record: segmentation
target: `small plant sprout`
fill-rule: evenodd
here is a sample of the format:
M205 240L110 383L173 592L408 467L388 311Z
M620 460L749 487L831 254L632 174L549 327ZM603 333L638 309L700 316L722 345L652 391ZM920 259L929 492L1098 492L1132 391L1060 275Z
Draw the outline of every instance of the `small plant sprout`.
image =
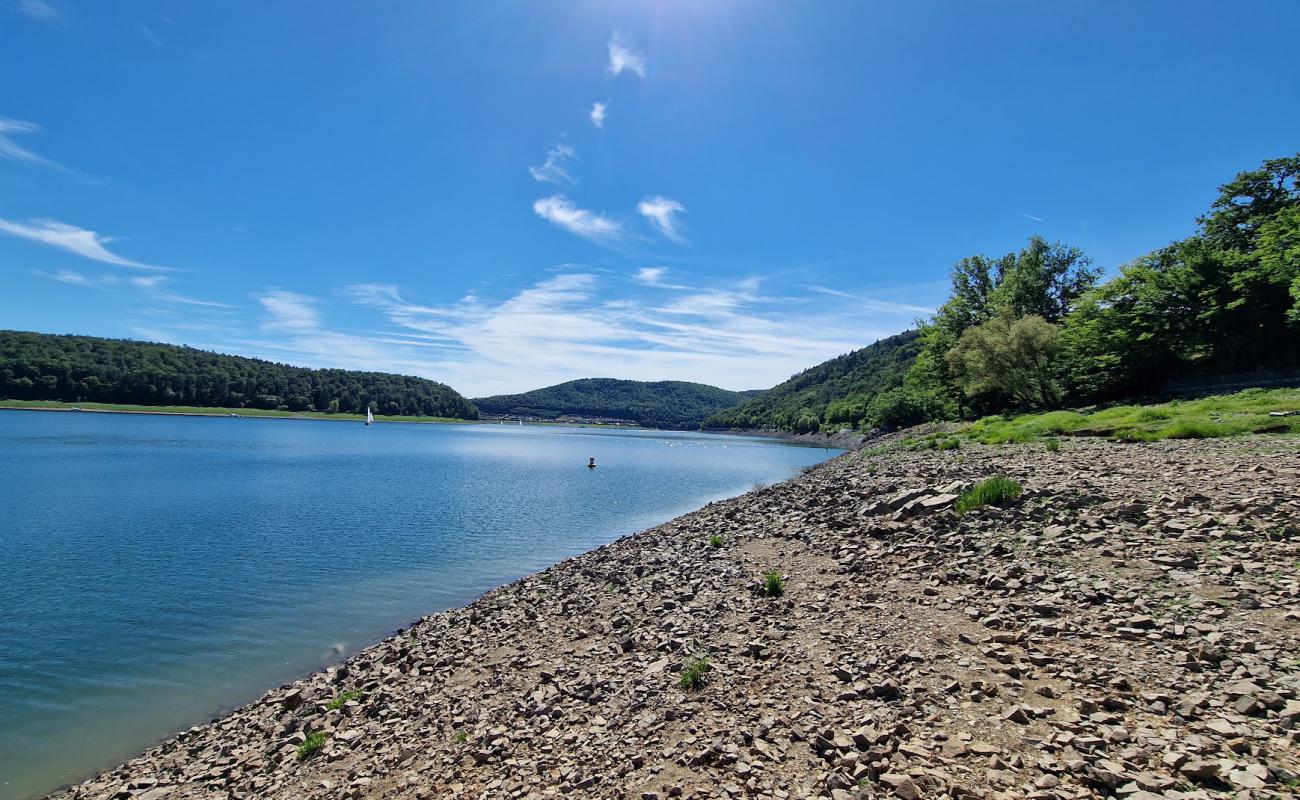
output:
M350 690L340 694L326 706L328 710L337 710L342 708L348 701L359 699L363 694L358 690Z
M722 536L718 534L712 534L708 540L708 546L712 549L717 549L722 547L724 543L724 540Z
M1049 452L1057 452L1061 449L1060 440L1053 438L1048 438L1045 443L1045 449Z
M784 594L785 588L785 582L780 570L772 570L764 574L759 589L761 595L768 597L779 597Z
M468 740L468 735L466 731L462 730L457 730L452 737L452 742L459 744L465 744Z
M305 760L309 759L318 753L324 746L328 739L328 735L320 730L307 735L306 739L298 746L296 753L299 760Z
M678 686L685 691L695 691L701 688L707 681L707 675L711 668L706 655L697 655L688 659L685 663L678 681Z

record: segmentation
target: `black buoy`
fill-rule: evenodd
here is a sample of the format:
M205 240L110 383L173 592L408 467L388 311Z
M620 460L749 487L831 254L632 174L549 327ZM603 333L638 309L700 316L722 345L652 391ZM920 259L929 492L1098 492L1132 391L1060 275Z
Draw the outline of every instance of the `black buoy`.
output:
M590 470L596 468L595 457L590 457L587 466Z

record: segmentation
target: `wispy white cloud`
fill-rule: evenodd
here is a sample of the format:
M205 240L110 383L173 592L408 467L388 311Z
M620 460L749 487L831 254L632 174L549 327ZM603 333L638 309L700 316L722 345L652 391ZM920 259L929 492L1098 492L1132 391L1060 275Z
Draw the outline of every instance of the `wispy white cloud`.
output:
M664 302L618 295L619 282L592 272L568 272L543 279L496 303L470 296L449 304L421 304L408 300L397 287L386 285L351 286L346 294L359 304L381 311L396 330L388 337L394 342L427 349L440 370L432 375L473 396L530 389L580 377L691 380L734 388L759 388L773 385L802 369L905 328L911 318L865 318L860 308L825 302L801 305L761 293L759 279L751 278L709 288L691 289ZM634 281L663 287L664 268L650 267L639 271Z
M640 268L633 277L634 282L647 286L658 288L680 290L687 290L691 288L689 285L668 283L665 279L668 270L665 266Z
M663 236L679 244L686 244L686 240L682 234L676 215L686 211L685 207L676 200L660 196L644 198L638 204L638 212L649 220Z
M663 267L648 267L639 269L634 279L638 282L647 285L657 285L665 274L667 269Z
M646 73L646 59L644 55L633 49L627 39L620 32L615 32L608 43L608 71L611 77L616 77L624 71L631 71L644 79Z
M934 313L934 308L918 305L884 300L850 292L819 286L809 286L808 289L823 295L840 298L851 301L859 305L863 310L881 313L906 314L928 315Z
M362 368L423 376L446 382L469 397L521 391L581 377L690 380L735 389L769 387L812 365L909 327L915 315L903 305L882 303L877 310L865 307L858 296L787 297L768 292L759 276L693 287L690 280L667 282L674 273L652 265L634 273L632 286L625 276L575 267L543 277L495 299L474 291L447 302L420 301L395 284L375 283L348 286L331 296L311 296L276 287L256 293L258 316L244 325L231 325L228 310L219 318L171 315L162 321L132 322L147 327L149 338L316 367ZM348 328L339 328L330 318L351 320ZM668 295L642 287L678 289ZM364 320L367 312L378 313L379 319ZM350 310L338 306L340 298L351 304Z
M163 275L129 276L122 276L110 273L99 275L88 275L76 271L63 269L54 272L34 271L37 276L65 284L103 290L136 290L148 300L166 304L178 304L218 309L227 309L232 307L226 304L199 299L176 293L169 288L169 278Z
M255 296L267 315L261 326L263 330L296 333L310 333L320 328L320 317L316 308L316 300L311 297L283 290L270 290Z
M1045 221L1043 218L1019 211L1015 211L1016 214L1023 217L1040 223Z
M534 212L539 216L557 226L591 241L608 244L622 239L626 235L623 226L618 222L602 214L577 207L573 202L563 195L559 194L537 200L533 205Z
M165 46L161 39L149 26L142 24L138 24L137 27L142 36L154 46L163 50Z
M589 119L596 128L603 129L607 117L608 103L594 102L589 114Z
M63 12L45 0L19 0L18 9L27 16L35 20L46 23L62 23L66 21Z
M113 242L114 238L101 236L96 232L53 220L43 219L31 220L26 224L0 218L0 231L18 237L76 254L85 258L119 266L150 271L172 271L171 268L146 264L121 257L107 250L105 245Z
M536 167L529 167L529 171L533 178L540 182L549 182L561 185L570 184L575 182L567 167L567 163L577 160L576 150L568 144L561 142L549 149L543 165Z
M103 276L99 278L92 278L81 273L69 270L60 270L51 273L40 271L35 271L35 275L59 282L73 285L98 288L117 283L117 276Z
M36 133L40 131L40 126L31 122L8 118L0 117L0 158L29 164L66 170L66 168L20 145L13 139L13 135Z

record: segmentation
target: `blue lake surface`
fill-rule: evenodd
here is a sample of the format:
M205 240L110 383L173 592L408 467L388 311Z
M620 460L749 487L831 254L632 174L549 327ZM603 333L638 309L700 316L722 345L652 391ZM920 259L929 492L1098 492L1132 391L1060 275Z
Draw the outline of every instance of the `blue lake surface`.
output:
M787 478L839 452L754 438L681 433L505 425L427 425L237 418L0 411L0 799L29 798L118 763L168 735L254 699L266 690L338 659L421 616L467 602L487 589L716 500Z

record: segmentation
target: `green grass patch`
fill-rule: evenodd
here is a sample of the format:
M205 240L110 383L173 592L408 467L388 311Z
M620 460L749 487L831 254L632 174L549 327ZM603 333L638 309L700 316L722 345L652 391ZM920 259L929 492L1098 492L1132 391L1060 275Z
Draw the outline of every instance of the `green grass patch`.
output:
M1017 482L1004 476L992 476L971 489L966 491L959 498L955 508L958 513L964 513L983 506L992 505L999 505L1019 498L1023 491L1021 485Z
M785 591L785 582L781 573L779 570L773 570L764 574L759 587L759 593L764 596L769 597L778 597L783 595Z
M468 741L468 733L463 730L457 730L451 738L454 743L463 744Z
M297 749L297 757L300 761L309 759L318 753L324 746L328 739L328 735L323 732L318 731L308 735L305 741L300 744Z
M706 656L700 655L688 659L685 663L678 681L678 686L685 691L695 691L703 687L707 681L707 676L711 669L710 665Z
M1087 413L1060 411L1032 414L990 416L973 423L962 431L965 436L985 444L1020 443L1065 435L1105 437L1126 441L1215 438L1265 433L1300 434L1300 414L1273 417L1272 412L1300 412L1300 388L1270 389L1249 389L1237 393L1147 406L1131 405L1112 406Z
M362 692L358 690L350 690L340 694L327 705L327 709L332 710L337 710L342 708L347 702L358 699L362 696Z

